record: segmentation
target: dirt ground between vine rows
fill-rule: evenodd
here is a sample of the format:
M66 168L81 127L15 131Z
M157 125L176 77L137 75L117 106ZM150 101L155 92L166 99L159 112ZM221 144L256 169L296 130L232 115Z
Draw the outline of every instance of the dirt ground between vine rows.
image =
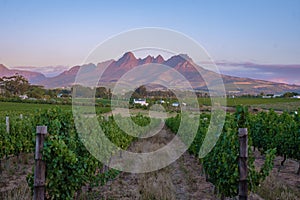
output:
M32 199L30 190L27 184L26 179L27 174L31 173L34 165L34 158L33 154L22 154L18 156L20 157L10 157L12 158L2 160L1 165L0 167L2 171L0 174L0 199Z
M258 193L263 196L267 199L275 199L294 200L300 200L300 175L297 175L297 171L300 163L290 159L285 160L284 166L281 166L281 162L284 158L280 156L276 156L274 162L274 167L271 173L261 185L257 192ZM263 165L265 157L259 153L261 152L257 151L254 151L255 160L255 164L258 168Z
M201 166L195 158L187 153L184 153L179 159L167 167L160 170L148 173L127 173L123 172L114 180L107 183L107 185L94 189L100 193L95 199L169 199L216 199L216 197L213 193L214 188L212 184L205 181L205 176L201 175ZM174 135L168 129L163 128L159 133L149 139L141 139L134 143L129 149L129 151L136 152L147 152L154 151L166 145L173 139Z
M127 173L123 172L114 180L109 182L103 187L93 188L97 195L92 199L122 199L126 200L133 199L168 199L173 200L178 199L182 200L191 199L218 199L217 195L214 192L214 187L211 183L207 182L204 174L202 174L202 167L198 160L193 156L186 152L180 157L180 158L167 167L157 171L141 174ZM173 138L174 136L169 129L164 128L156 135L148 139L143 139L136 142L129 148L130 151L135 152L146 152L153 151L162 147L169 143ZM250 199L258 200L262 198L255 194L251 194Z

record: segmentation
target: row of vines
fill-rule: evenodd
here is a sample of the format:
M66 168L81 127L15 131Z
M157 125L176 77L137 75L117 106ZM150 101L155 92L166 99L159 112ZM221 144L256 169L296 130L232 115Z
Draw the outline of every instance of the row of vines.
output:
M21 153L25 153L32 152L34 145L34 125L33 127L34 120L31 114L21 115L18 113L14 112L12 113L6 113L0 114L1 123L0 124L0 160L7 158L11 156L17 156ZM6 118L7 116L9 116L9 130L7 133L7 129Z
M300 114L299 116L300 108L299 111L294 114L289 114L285 112L282 114L278 114L272 110L267 113L265 112L261 112L256 115L252 115L249 119L248 123L250 128L252 137L253 145L256 148L262 153L266 152L269 149L276 148L276 155L285 157L281 164L282 166L287 158L288 158L300 161ZM298 169L298 175L300 172Z
M25 114L21 119L18 113L6 113L1 115L0 132L0 161L10 156L17 155L21 153L34 152L35 142L36 126L40 125L44 125L48 127L48 134L44 143L43 158L47 164L46 175L46 195L47 199L72 199L76 196L83 186L87 186L92 187L96 185L103 184L109 179L114 178L119 172L116 170L104 168L103 164L96 159L86 148L82 142L82 138L75 128L72 112L62 110L58 108L45 110L30 114ZM98 116L98 121L106 135L113 143L121 149L125 149L137 138L126 134L117 125L113 117L106 117ZM151 122L150 118L139 115L130 117L134 122L141 126L146 126ZM129 118L117 116L120 122L130 130ZM6 131L5 117L10 116L10 133ZM33 173L27 176L28 183L33 189ZM160 121L156 120L150 128L159 125ZM86 117L84 123L89 123L89 117ZM93 134L92 132L96 130L91 126L89 131ZM136 134L141 131L137 128ZM100 138L93 138L94 141Z
M208 180L214 184L218 194L222 197L232 197L237 196L238 192L239 173L238 168L239 143L238 136L238 128L248 128L249 140L249 145L260 150L265 156L265 162L258 172L254 165L255 158L254 157L253 148L248 148L248 182L250 191L254 191L261 181L266 178L273 167L273 161L276 155L279 155L299 161L300 143L300 120L299 112L292 114L285 113L278 114L271 110L269 113L263 112L256 114L249 114L246 107L238 107L236 113L226 115L226 119L220 136L216 144L210 153L203 158L199 159L203 166L203 170ZM206 135L210 121L210 115L203 113L200 116L200 123L198 131L192 144L187 151L192 154L198 156L200 148ZM166 120L166 125L175 133L177 133L182 117L179 113L177 116ZM241 119L241 112L245 115L245 119Z
M73 199L76 194L82 187L87 185L92 187L99 184L104 184L107 180L116 176L119 172L115 170L102 170L104 166L87 150L82 141L86 139L82 137L75 127L73 116L71 112L56 108L32 113L27 113L21 118L19 113L8 113L0 114L0 161L10 156L34 151L36 127L38 125L44 125L48 127L48 135L44 144L43 159L47 162L46 179L47 199ZM286 158L291 158L299 161L300 143L300 111L293 115L286 113L278 114L273 111L254 114L249 114L246 108L238 107L236 114L227 114L221 135L215 146L209 154L203 158L199 159L203 166L203 172L207 176L207 180L213 183L218 193L223 197L232 197L238 194L238 183L239 179L238 166L239 145L238 140L238 128L248 128L249 134L249 145L259 149L265 156L265 162L258 172L255 168L254 161L253 148L248 148L249 157L248 162L248 176L249 188L252 192L264 178L265 180L273 166L274 155L280 155ZM131 127L130 118L124 118L120 116L108 117L99 116L97 120L108 139L121 149L125 149L142 133L142 129ZM199 151L207 132L211 116L204 113L200 115L198 131L188 151L198 157ZM152 129L160 124L160 120L154 120L154 124L148 117L138 115L131 118L139 126L153 125L148 129ZM178 132L180 122L183 116L179 114L177 116L167 119L166 124L174 133ZM91 142L102 140L97 136L98 131L87 117L81 122L87 124L91 123L85 131L94 136ZM10 117L10 130L7 134L5 120L6 115ZM126 134L118 125L115 119L130 131L131 135ZM28 176L28 184L33 188L33 173ZM98 144L99 151L111 151L108 149L101 149L103 145ZM244 113L245 118L241 120L241 113ZM195 119L189 121L191 124Z

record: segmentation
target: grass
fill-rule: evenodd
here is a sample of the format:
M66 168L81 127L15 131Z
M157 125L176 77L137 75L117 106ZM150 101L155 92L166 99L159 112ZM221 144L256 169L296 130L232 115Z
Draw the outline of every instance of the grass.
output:
M29 187L26 181L26 174L31 171L31 170L34 163L33 157L34 158L33 154L27 154L23 153L18 156L14 156L7 159L2 160L2 172L0 175L0 199L11 200L18 200L22 199L23 200L32 199L31 189Z
M273 108L275 110L287 111L291 111L295 110L300 107L300 99L284 98L273 98L269 99L257 98L227 98L227 106L232 107L239 105L244 105L267 109ZM9 112L13 111L22 112L34 112L39 109L48 109L53 108L57 106L64 110L71 110L73 105L64 105L42 104L27 103L5 102L0 102L0 112ZM211 106L211 98L198 98L199 105ZM102 113L109 112L111 108L107 107L96 106L96 113ZM105 106L109 105L109 100L103 99L99 99L95 102L99 103L100 102Z
M169 177L170 169L168 168L163 168L165 169L161 169L161 170L143 174L140 180L138 180L139 184L139 192L141 195L140 199L145 200L171 200L176 199L175 193L175 189L170 176Z
M300 101L299 99L287 98L272 98L268 99L258 98L245 98L239 97L241 98L236 97L238 98L228 98L226 99L227 103L227 106L232 107L239 105L252 105L267 104L286 103L297 102L300 106ZM210 98L198 98L198 101L200 105L204 105L209 106L211 105L211 101Z
M300 106L300 101L299 99L285 98L273 98L269 99L257 98L228 98L227 101L227 105L233 107L231 106L242 105L252 105L269 104L278 104L285 103L298 102Z
M275 176L271 174L270 176L266 178L266 179L257 190L257 194L259 194L262 198L267 199L275 199L294 200L298 200L300 197L300 191L290 187L280 180L276 179L276 177Z
M31 200L32 198L31 191L26 182L22 182L18 187L12 189L12 190L4 192L0 194L0 199L11 200Z
M234 107L238 105L242 105L255 107L265 109L271 109L282 111L294 111L300 108L300 101L299 99L287 98L272 98L268 99L258 98L227 98L226 101L226 105L229 107ZM210 98L198 98L198 101L200 105L211 106L211 102Z
M292 112L298 110L300 107L300 100L296 101L298 102L288 102L269 104L263 104L256 106L263 109L271 109L271 108L275 110L282 111Z
M42 104L24 103L6 102L0 102L0 113L3 112L22 112L26 113L30 112L33 113L38 110L40 109L44 110L45 109L49 109L57 107L59 107L63 110L67 110L71 111L72 109L72 105L60 105L46 104ZM97 105L96 110L97 113L102 113L109 112L111 108L107 107L98 107Z
M61 105L43 104L23 103L7 102L6 102L0 102L0 112L3 111L14 111L33 112L39 109L48 109L53 108L57 106L64 110L71 110L72 106L70 105Z

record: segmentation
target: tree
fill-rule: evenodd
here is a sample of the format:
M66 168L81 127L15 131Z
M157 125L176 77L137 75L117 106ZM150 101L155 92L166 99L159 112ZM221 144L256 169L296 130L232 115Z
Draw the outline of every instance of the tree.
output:
M97 86L96 91L95 97L100 98L105 98L105 99L109 98L110 94L109 96L109 91L104 87L98 87Z
M142 85L143 86L138 87L132 95L133 98L145 98L147 96L147 92L146 87Z
M81 85L73 85L72 90L73 94L77 94L74 96L78 97L91 98L94 96L94 90L92 88L83 86Z
M288 98L298 95L298 93L294 92L287 92L283 94L283 97Z
M57 97L58 92L55 92L57 91L52 89L48 89L46 90L45 91L45 95L47 95L51 98L53 98Z
M16 75L8 77L4 76L5 77L0 78L0 86L4 89L6 93L10 95L17 96L25 93L28 89L30 84L29 83L27 79L21 75L16 74Z
M39 99L43 98L43 97L45 94L45 88L44 90L43 86L34 85L30 85L28 91L27 90L27 95L30 97Z

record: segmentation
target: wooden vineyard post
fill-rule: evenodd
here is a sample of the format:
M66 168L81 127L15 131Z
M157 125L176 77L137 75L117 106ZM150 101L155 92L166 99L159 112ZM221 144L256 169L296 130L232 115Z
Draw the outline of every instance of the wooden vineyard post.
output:
M10 131L9 118L10 117L6 116L6 132L9 133Z
M239 143L240 147L239 152L239 193L239 200L247 200L248 198L248 186L247 179L248 171L247 167L248 149L248 132L247 128L239 128L239 135L238 133L239 139Z
M35 156L35 160L34 179L34 200L44 200L45 198L45 179L46 165L45 161L42 160L42 153L44 141L45 137L47 133L47 126L37 126L36 129L36 139Z

